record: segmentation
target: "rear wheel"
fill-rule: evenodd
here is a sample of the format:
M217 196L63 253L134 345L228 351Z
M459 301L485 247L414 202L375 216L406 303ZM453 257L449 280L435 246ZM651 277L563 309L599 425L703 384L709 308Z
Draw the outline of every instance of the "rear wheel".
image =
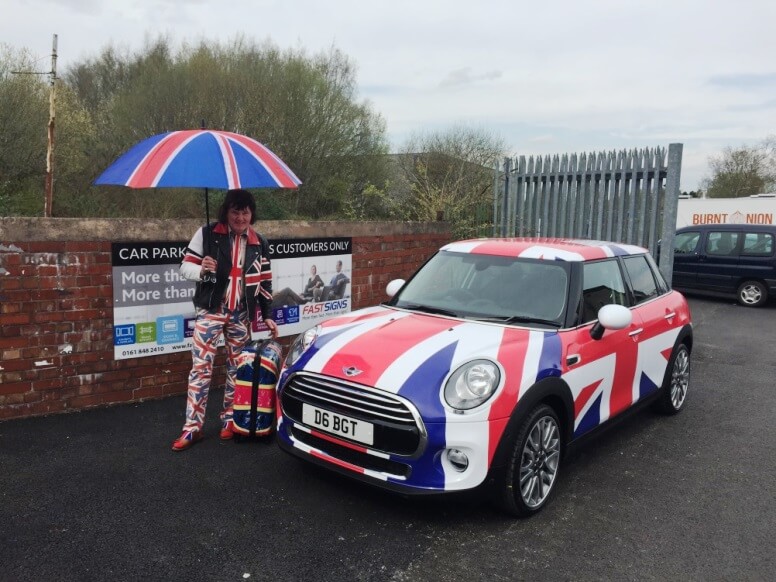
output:
M685 402L689 386L690 376L690 354L689 350L685 344L680 344L675 350L671 357L662 389L662 393L658 401L658 407L663 413L670 414L676 414L681 411Z
M558 417L552 408L546 405L539 405L528 414L521 424L511 444L511 453L503 479L497 485L496 495L499 506L513 516L530 516L541 510L547 503L553 494L561 463L561 432Z
M766 287L762 282L754 280L746 281L739 286L737 293L737 298L739 303L744 306L753 307L758 307L763 305L768 299L768 291Z

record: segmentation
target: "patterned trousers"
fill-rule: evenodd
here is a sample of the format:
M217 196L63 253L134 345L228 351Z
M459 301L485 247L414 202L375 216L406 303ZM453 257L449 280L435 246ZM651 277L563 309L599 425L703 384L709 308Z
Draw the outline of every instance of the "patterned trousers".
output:
M224 393L223 409L220 415L223 422L232 420L237 356L250 339L249 320L246 309L230 312L222 306L217 310L211 311L197 308L196 313L197 317L193 337L192 355L193 365L189 376L186 412L186 420L183 431L198 431L203 427L215 356L217 351L217 344L223 334L225 342L227 355L226 372L226 383Z

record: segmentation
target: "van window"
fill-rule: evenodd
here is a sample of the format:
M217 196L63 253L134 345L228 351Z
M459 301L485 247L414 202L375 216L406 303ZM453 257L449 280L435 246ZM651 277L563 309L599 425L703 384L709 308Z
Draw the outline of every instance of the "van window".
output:
M583 304L582 323L586 323L597 319L598 310L605 305L612 304L626 305L625 287L620 269L615 259L592 262L584 262L583 267Z
M767 233L745 233L742 255L753 256L769 256L773 254L774 243L773 236Z
M676 234L674 241L674 247L675 253L690 253L696 250L700 236L700 232L685 232Z
M708 255L721 256L727 256L735 254L735 250L737 246L739 234L738 232L727 232L711 231L708 235L706 246L706 252Z
M658 288L651 269L644 256L633 256L629 257L625 257L623 261L632 285L636 303L640 303L658 296Z

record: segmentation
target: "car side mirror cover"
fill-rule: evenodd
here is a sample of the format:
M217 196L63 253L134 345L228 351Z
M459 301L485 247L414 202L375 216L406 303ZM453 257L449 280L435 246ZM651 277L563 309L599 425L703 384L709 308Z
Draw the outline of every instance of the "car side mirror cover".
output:
M598 320L595 325L591 328L590 333L592 339L597 340L601 339L606 329L616 330L623 329L632 323L632 313L627 307L620 305L610 304L602 307L598 313Z
M403 286L405 282L403 279L396 279L389 282L386 287L386 293L389 297L393 297L399 290Z

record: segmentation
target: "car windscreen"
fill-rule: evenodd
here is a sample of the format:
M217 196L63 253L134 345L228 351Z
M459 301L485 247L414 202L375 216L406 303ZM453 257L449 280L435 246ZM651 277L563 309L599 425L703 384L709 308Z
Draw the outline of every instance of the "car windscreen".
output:
M421 268L390 303L398 307L459 317L518 324L535 324L556 327L562 323L568 296L568 264L561 261L547 261L498 256L440 251Z

